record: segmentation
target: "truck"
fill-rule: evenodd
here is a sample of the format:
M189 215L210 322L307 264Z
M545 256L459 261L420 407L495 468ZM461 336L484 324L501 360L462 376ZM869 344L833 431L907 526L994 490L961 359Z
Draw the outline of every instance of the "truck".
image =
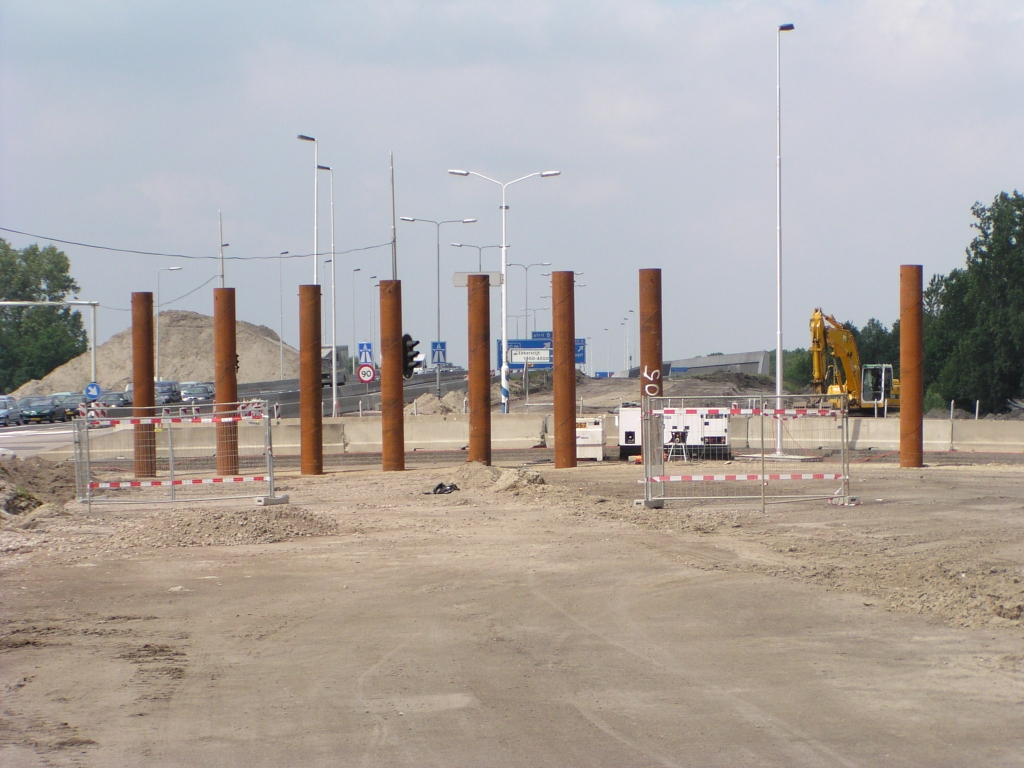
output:
M820 308L814 308L810 322L811 343L809 350L811 358L812 378L811 386L814 393L822 396L831 407L841 407L842 395L846 395L848 410L855 412L871 411L876 415L884 415L890 410L898 410L900 403L900 381L894 377L893 366L889 363L862 364L856 341L851 331L832 316L823 314Z
M348 345L340 345L336 347L337 353L337 382L339 386L343 385L347 380L347 374L350 365L348 351ZM332 361L331 348L327 347L325 352L322 357L322 387L331 387L333 379L332 374Z
M728 414L716 412L721 408L687 408L695 413L664 413L663 418L663 448L668 458L681 458L730 459L731 455ZM642 452L641 406L624 402L618 411L617 420L619 435L620 460L626 460L629 456L638 455Z

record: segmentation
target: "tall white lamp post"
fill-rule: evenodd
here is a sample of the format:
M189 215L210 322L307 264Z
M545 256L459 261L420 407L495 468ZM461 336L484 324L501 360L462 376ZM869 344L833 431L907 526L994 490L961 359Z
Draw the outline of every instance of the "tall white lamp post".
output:
M458 223L466 224L470 223L474 223L478 220L474 218L470 218L459 220L446 220L442 221L428 220L420 218L406 217L400 217L400 220L407 222L418 222L435 224L436 230L437 274L437 342L441 343L440 280L440 256L439 235L441 226L445 224ZM436 364L436 394L439 399L441 396L440 369L440 364Z
M552 262L545 262L526 264L514 263L509 262L506 266L518 266L524 268L524 308L527 313L526 328L526 334L529 334L529 319L528 314L529 310L528 293L528 270L533 267L538 266L550 266ZM533 326L536 328L536 321Z
M331 259L324 261L331 264L331 344L332 350L331 354L332 366L332 416L338 416L337 382L337 361L336 278L335 231L335 221L333 191L333 171L331 167L318 165L316 169L330 172L331 247Z
M280 367L279 378L283 381L284 367L283 338L283 268L282 263L283 257L290 253L287 251L280 252L278 260L279 264L279 349Z
M458 247L476 248L478 251L478 272L483 272L482 267L482 250L490 248L501 248L500 245L479 246L470 244L458 243L450 243L451 246Z
M170 267L158 269L157 274L156 302L155 309L156 330L155 337L155 380L160 382L160 304L160 274L164 271L180 271L183 267Z
M349 351L349 355L350 359L357 354L356 323L355 296L355 286L356 272L361 271L361 268L353 268L351 278L351 288L352 292L351 309L352 320L351 329L351 337L352 345ZM358 356L355 361L358 363Z
M782 208L781 195L782 191L781 172L781 33L794 30L794 24L788 23L779 26L777 30L777 253L776 266L777 288L777 319L776 368L776 409L782 409L783 379L783 343L782 320ZM782 454L783 427L781 418L776 418L776 454Z
M453 175L467 177L472 175L497 184L502 187L502 202L501 206L502 222L501 267L501 327L502 349L501 378L501 412L506 415L509 411L509 400L508 327L507 304L507 253L508 245L506 237L506 214L508 207L506 203L506 188L515 183L537 176L544 178L552 177L560 175L560 171L553 171L535 172L505 183L472 171L453 169L448 172Z
M318 218L317 214L318 204L318 172L319 168L318 157L318 143L316 138L306 135L301 134L296 137L301 141L312 142L314 146L314 212L313 233L314 237L313 250L313 284L319 284L318 276L319 278L318 268L319 264L318 253Z

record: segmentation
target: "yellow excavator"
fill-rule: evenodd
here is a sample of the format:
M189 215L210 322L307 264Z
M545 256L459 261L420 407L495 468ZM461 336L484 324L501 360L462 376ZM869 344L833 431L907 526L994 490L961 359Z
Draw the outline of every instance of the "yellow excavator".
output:
M830 315L825 315L817 307L812 314L810 322L811 340L810 350L812 371L812 386L815 393L828 397L830 406L841 407L842 395L847 395L848 410L858 412L871 411L876 415L884 415L890 410L899 410L900 381L894 378L892 364L861 364L859 352L852 332Z

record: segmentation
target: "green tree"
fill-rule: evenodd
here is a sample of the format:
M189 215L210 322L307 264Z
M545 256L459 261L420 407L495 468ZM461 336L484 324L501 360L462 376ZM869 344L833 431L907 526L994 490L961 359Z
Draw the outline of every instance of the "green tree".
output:
M10 391L30 380L40 378L59 366L81 354L89 347L80 313L68 307L0 307L0 391ZM66 255L53 246L42 248L35 244L20 250L12 248L7 241L0 239L0 301L61 301L76 294L80 287L70 274L70 263Z
M1008 399L1020 397L1024 389L1024 196L1015 191L1011 194L1001 192L988 207L976 202L972 209L978 233L967 249L966 268L954 270L945 277L933 278L925 293L926 369L926 387L944 400L980 400L985 411L1004 411Z

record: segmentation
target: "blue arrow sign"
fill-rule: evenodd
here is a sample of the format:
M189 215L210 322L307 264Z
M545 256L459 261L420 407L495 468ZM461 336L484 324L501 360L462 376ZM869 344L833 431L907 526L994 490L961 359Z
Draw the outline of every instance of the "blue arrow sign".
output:
M373 364L373 346L372 342L358 342L358 349L359 363L362 364L364 363Z
M431 341L431 364L436 365L442 365L447 363L446 354L446 341Z
M88 400L93 401L97 400L102 395L102 390L99 384L95 382L91 382L85 387L84 392L85 395Z
M531 339L509 339L509 349L540 349L551 347L553 343L550 337L536 336ZM586 338L578 338L574 340L575 354L575 365L586 365ZM496 339L497 351L497 367L501 368L502 352L501 339ZM538 370L552 368L552 363L531 363L531 368ZM523 367L523 363L510 363L508 368L520 371ZM537 335L551 332L532 332Z

